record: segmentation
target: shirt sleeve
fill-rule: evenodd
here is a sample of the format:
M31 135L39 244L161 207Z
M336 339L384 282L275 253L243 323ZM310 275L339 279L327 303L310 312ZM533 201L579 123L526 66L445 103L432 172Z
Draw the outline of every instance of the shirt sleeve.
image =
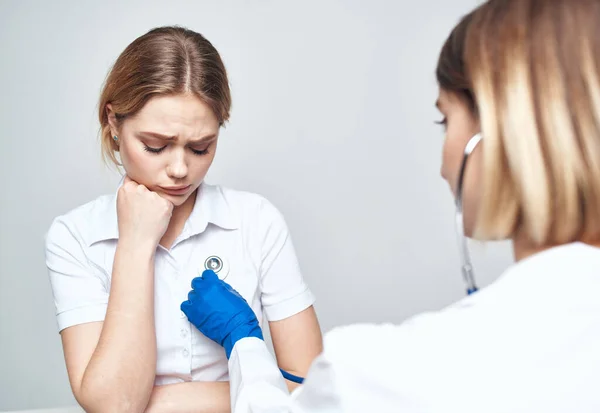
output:
M282 214L269 202L263 199L260 210L259 221L259 230L261 246L260 279L262 295L261 300L268 321L278 321L292 316L304 310L314 304L315 298L303 279L290 234Z
M104 320L108 303L109 291L107 278L97 273L89 263L85 251L85 245L72 227L68 225L64 218L56 218L52 224L46 236L46 262L56 309L57 323L60 331L68 327L80 324Z
M236 343L229 361L231 404L233 413L341 413L345 411L342 405L342 394L337 386L338 382L333 365L322 355L316 359L310 369L303 385L290 395L283 378L277 367L276 363L263 341L255 338L245 338Z

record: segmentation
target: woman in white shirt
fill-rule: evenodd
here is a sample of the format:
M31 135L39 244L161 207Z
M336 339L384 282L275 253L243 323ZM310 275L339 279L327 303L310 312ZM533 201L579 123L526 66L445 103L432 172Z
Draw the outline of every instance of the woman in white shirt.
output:
M251 326L256 324L253 312L210 273L193 282L193 291L181 308L202 332L232 348L230 365L233 410L237 413L464 412L494 412L595 413L600 411L600 0L490 0L464 18L451 34L441 52L436 73L440 88L437 102L446 132L441 173L464 207L466 235L482 240L512 238L516 262L493 284L440 311L422 315L398 326L359 325L341 328L326 335L324 351L313 364L302 386L290 397L271 357ZM464 178L460 179L465 154L482 138L469 157ZM420 274L404 274L392 261L389 270L412 278ZM369 290L369 275L364 276L364 294L378 294ZM227 323L230 314L244 314L235 324Z
M101 197L55 219L47 235L47 261L70 383L77 401L89 412L230 412L227 359L224 351L192 326L178 307L187 296L191 280L209 267L241 293L260 319L266 315L280 368L303 377L314 357L321 351L321 334L313 306L314 298L304 282L284 219L274 206L260 196L206 184L203 180L215 156L220 127L228 120L231 101L225 66L211 43L199 34L181 27L156 28L132 42L118 58L106 81L99 106L103 155L124 168L126 177L115 194Z

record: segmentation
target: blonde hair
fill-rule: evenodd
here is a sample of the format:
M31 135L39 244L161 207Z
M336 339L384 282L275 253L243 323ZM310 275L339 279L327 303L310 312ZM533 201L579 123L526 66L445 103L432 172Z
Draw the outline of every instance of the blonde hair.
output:
M107 104L111 103L119 127L125 119L138 113L150 98L159 95L171 95L181 93L192 93L211 107L221 126L229 119L231 104L231 97L227 73L219 54L212 44L200 34L185 28L170 26L155 28L134 40L118 57L107 78L99 102L99 115L102 151L105 161L120 165L115 154L119 149L113 138L108 120Z
M471 102L474 114L479 118L483 139L483 191L473 237L480 239L500 239L514 236L518 231L537 246L554 245L578 241L600 241L600 2L596 0L490 0L467 15L455 29L442 50L437 72L440 85Z

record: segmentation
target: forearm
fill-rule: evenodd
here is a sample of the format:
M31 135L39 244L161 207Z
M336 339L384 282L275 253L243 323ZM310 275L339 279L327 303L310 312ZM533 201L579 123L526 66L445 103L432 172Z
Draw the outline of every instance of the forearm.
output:
M152 392L148 406L145 413L230 413L230 391L229 382L188 382L171 385L156 386Z
M298 383L293 382L286 379L285 381L288 389L290 393L298 387L301 385ZM288 372L295 375L297 375L292 372Z
M322 336L313 306L289 318L275 322L270 323L271 334L276 355L279 367L292 375L301 377L305 377L311 365L315 359L323 350L323 341ZM298 384L286 380L287 387L291 391L298 387Z
M84 403L84 408L94 411L112 411L143 412L152 392L156 367L156 346L154 314L154 249L120 243L115 254L109 303L101 335L95 351L86 369L81 386L81 398Z

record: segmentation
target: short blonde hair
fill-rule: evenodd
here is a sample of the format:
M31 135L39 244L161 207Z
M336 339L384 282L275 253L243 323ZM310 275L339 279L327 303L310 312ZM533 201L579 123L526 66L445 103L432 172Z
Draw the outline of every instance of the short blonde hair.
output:
M479 118L483 139L483 190L474 233L475 238L487 240L509 238L518 232L538 246L561 244L574 241L600 241L600 0L492 0L485 3L464 18L452 33L443 48L439 59L437 75L441 87L457 94L472 105L474 114Z
M200 34L185 28L174 26L154 28L133 41L119 56L107 77L99 102L99 118L101 129L101 143L104 159L118 165L116 154L118 147L112 137L106 109L107 104L111 104L118 124L138 113L151 97L161 95L170 95L182 93L192 93L210 106L222 126L229 118L231 106L231 97L227 73L219 54L212 44Z

